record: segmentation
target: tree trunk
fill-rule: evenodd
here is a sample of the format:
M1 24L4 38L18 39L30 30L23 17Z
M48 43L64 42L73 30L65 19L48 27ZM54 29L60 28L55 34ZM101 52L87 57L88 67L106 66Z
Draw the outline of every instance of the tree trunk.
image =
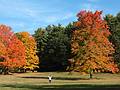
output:
M3 76L4 75L9 74L9 70L8 67L4 67L2 71Z
M94 78L93 77L92 71L91 67L89 71L90 79Z

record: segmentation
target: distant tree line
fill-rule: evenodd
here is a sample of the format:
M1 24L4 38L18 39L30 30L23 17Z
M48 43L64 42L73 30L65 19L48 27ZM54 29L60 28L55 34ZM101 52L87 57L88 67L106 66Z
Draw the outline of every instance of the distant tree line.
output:
M78 43L80 47L79 48L80 51L77 52L78 54L73 53L72 48L73 50L72 46L75 46L76 43L72 44L73 38L73 36L75 40L82 37L86 39L87 38L91 39L90 38L90 36L86 37L86 38L82 36L87 33L90 29L94 29L92 30L91 30L91 35L93 35L92 33L98 34L98 31L94 32L93 30L96 29L101 30L103 29L105 31L106 29L106 34L108 34L106 37L107 42L105 45L107 46L102 49L102 45L100 48L100 49L95 48L93 49L95 53L95 54L101 50L103 56L97 57L98 59L98 61L97 61L96 57L94 62L90 61L92 66L94 72L117 72L120 66L119 61L120 63L120 54L119 45L120 47L119 41L120 43L119 37L120 39L119 30L120 22L119 17L120 19L120 15L119 13L115 16L111 15L107 15L102 19L101 14L96 12L97 13L92 13L86 12L87 14L85 17L87 18L86 22L83 18L85 13L84 12L83 16L78 16L78 21L73 22L68 24L68 25L63 27L63 26L59 24L57 25L49 25L45 28L38 28L35 32L34 36L37 43L37 54L39 58L40 61L39 68L40 71L44 71L63 70L63 71L70 70L68 71L73 70L73 66L75 71L79 71L85 70L79 64L77 68L77 66L75 63L81 64L79 63L82 62L83 58L88 51L84 52L81 50L83 50L84 46L86 50L88 46L85 47L85 44L87 41L81 41ZM100 25L100 22L98 23L96 23L96 27L90 28L89 22L92 17L93 21L91 21L91 27L95 25L95 21L96 22L94 17L99 18L98 22L99 21L101 20L101 22L105 24L103 25L103 24ZM92 57L93 51L91 51L91 54L89 54L88 58ZM101 67L97 68L98 63L103 64ZM88 69L87 67L86 70L90 70L89 64L85 64L87 65L85 67L88 65ZM112 62L110 64L109 59L111 58ZM103 28L100 27L103 26L101 25L106 26ZM99 39L104 37L102 37L98 36ZM94 39L94 41L96 40L95 35ZM90 47L94 46L92 45L92 43ZM104 62L105 62L106 59L106 63L101 63ZM97 27L97 24L98 24L99 27ZM110 51L108 52L107 52L108 49ZM78 34L76 34L77 32L78 30ZM102 41L105 39L101 39ZM100 43L104 43L106 42L102 42ZM104 51L105 48L106 50L106 51ZM104 53L106 54L104 55L103 55ZM109 67L109 69L106 68ZM75 33L76 35L73 34ZM111 45L111 50L110 48ZM75 60L78 59L80 60ZM88 20L88 24L87 22ZM112 46L111 44L112 42ZM108 47L107 45L108 43ZM109 61L109 65L108 63Z
M29 70L33 71L37 70L38 71L73 71L89 73L90 73L91 76L94 71L94 73L101 72L106 72L115 73L119 72L120 66L120 13L119 13L115 16L109 14L103 17L101 17L102 12L100 11L93 12L89 11L80 11L77 15L78 19L79 20L72 22L65 26L61 25L62 24L54 25L48 25L47 27L43 28L38 28L33 35L31 35L27 32L22 32L14 33L12 32L10 27L4 25L0 25L0 67L3 73L4 72L9 71L16 72L20 72Z

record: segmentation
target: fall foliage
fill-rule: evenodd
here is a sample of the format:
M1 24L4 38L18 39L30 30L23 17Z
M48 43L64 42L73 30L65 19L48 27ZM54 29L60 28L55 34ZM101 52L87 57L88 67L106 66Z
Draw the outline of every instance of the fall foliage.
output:
M2 61L0 63L2 67L14 68L18 68L22 67L26 64L25 57L25 48L23 44L14 34L11 30L11 28L5 25L0 25L0 57Z
M38 68L39 60L36 54L36 49L37 49L35 40L34 39L28 32L20 32L16 34L18 37L23 43L25 47L26 59L26 66L24 66L25 69L34 70L36 68Z
M114 49L112 43L109 42L108 38L110 34L109 30L108 29L107 23L103 20L101 16L102 12L103 11L97 11L93 13L89 11L81 11L77 14L78 20L78 21L74 23L75 28L76 26L75 30L73 30L71 43L72 51L73 55L74 55L73 59L75 60L75 71L80 71L87 72L92 69L93 70L97 72L99 71L101 72L108 71L113 73L118 72L118 70L117 66L114 62L112 55L114 53Z
M74 71L88 73L88 71L91 76L93 71L94 72L106 72L115 73L119 71L120 67L120 13L119 13L115 16L111 15L107 15L103 18L101 15L103 11L96 11L94 12L88 11L82 10L84 11L80 11L77 15L78 19L76 22L72 22L65 26L60 25L62 24L54 25L49 25L44 28L39 28L35 31L33 35L32 35L27 32L21 32L13 33L11 28L5 25L0 25L0 71L3 70L13 70L15 71L30 70L34 71L36 69L39 71Z

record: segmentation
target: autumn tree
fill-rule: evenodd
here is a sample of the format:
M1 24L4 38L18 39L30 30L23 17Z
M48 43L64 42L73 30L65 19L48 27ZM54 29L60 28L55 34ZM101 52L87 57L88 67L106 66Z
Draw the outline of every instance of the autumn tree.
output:
M104 71L108 71L113 73L118 72L118 69L115 63L114 62L112 55L114 53L114 49L112 43L109 42L108 38L110 34L109 30L108 29L107 23L103 20L101 16L102 12L101 11L97 11L93 13L89 11L82 11L77 14L78 20L78 21L74 23L75 27L76 27L74 31L73 29L72 39L71 42L72 52L74 56L73 58L75 61L75 66L74 70L77 71L89 72L90 73L90 77L92 77L92 74L91 74L93 70L95 71L100 70L101 72Z
M16 33L16 35L23 43L25 47L26 57L26 66L23 67L27 70L33 70L37 68L38 68L39 60L36 54L36 48L37 50L36 43L34 37L33 37L27 32L18 32L20 33Z
M4 71L7 67L7 69L14 68L21 68L26 64L25 57L25 48L22 42L15 36L13 32L12 32L10 27L4 25L0 25L0 57L2 60L0 63L3 68L4 68Z

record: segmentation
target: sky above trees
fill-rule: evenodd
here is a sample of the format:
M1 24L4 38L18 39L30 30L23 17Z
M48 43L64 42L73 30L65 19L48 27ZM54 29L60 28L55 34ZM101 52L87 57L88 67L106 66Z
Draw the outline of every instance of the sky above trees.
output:
M120 2L119 0L82 0L0 0L0 22L1 24L5 24L12 27L13 31L16 32L23 31L27 31L33 34L35 30L39 27L44 27L50 24L57 24L59 23L65 25L69 23L70 22L75 21L77 20L76 15L80 10L89 10L93 11L98 10L103 10L103 15L108 14L112 14L114 15L119 12L120 8L119 4Z

